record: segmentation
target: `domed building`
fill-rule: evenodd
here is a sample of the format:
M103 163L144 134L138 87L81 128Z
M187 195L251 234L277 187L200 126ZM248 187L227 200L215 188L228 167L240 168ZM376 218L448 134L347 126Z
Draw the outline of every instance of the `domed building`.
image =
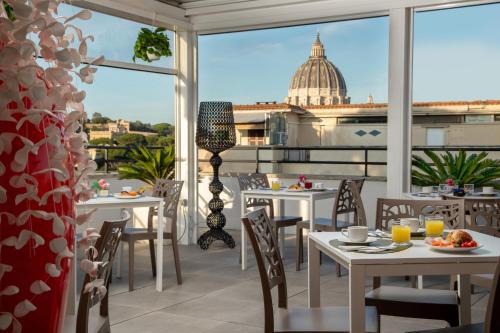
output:
M311 55L307 61L301 65L292 78L288 91L288 95L285 100L286 103L300 106L317 105L350 104L350 97L347 97L347 90L345 81L340 71L332 62L327 59L323 45L320 40L319 32L311 48Z

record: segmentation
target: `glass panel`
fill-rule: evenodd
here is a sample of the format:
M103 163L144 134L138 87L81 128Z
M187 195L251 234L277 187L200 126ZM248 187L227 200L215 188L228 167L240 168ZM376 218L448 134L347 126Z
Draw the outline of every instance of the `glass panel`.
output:
M480 175L488 173L484 170L476 170L478 178L471 178L468 171L476 168L467 168L467 163L456 162L452 159L442 157L448 152L455 157L463 151L469 156L474 153L487 152L487 158L500 159L500 153L494 149L499 147L500 139L500 123L494 121L500 114L500 92L498 88L500 73L498 62L500 55L500 41L498 33L500 29L500 3L421 12L416 12L414 19L414 43L413 94L414 98L412 136L414 158L412 183L417 186L436 186L451 178L455 184L461 187L475 179L475 190L491 183ZM433 153L445 163L451 166L444 169L453 171L441 172L436 168L437 176L432 176L432 172L425 172L429 165L434 165L430 157ZM428 145L444 145L444 150L429 151Z
M78 20L78 27L82 29L85 35L93 35L95 39L93 43L88 42L88 57L94 57L104 55L107 60L112 60L133 63L132 59L135 41L141 28L147 28L154 30L153 26L132 21L92 11L92 19L86 21ZM165 57L149 63L139 59L135 60L137 64L144 64L161 67L174 68L175 64L173 56L165 58ZM61 3L59 13L62 16L70 16L79 12L81 8ZM175 44L174 31L167 31L167 35L169 39L172 55L174 55Z
M233 102L238 144L233 150L222 154L231 162L224 162L221 168L227 172L255 172L257 163L258 171L287 174L385 176L385 151L369 147L386 145L388 73L388 17L363 19L293 27L200 36L198 45L199 53L199 100L227 100ZM260 125L266 127L267 145L276 145L271 148L263 145L255 152L256 139L248 140L250 120L253 126ZM207 154L200 152L201 172L211 172ZM296 154L308 156L307 160L288 159ZM257 161L252 162L250 157L256 156ZM264 117L257 115L267 115L267 122Z

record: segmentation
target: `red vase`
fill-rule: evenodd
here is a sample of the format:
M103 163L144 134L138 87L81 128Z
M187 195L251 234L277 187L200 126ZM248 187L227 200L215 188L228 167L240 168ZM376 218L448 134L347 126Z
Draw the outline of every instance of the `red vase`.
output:
M57 263L57 255L51 247L51 241L57 238L66 239L68 249L74 253L74 228L65 217L74 218L74 198L61 195L59 199L54 196L49 196L45 204L29 199L16 202L19 195L25 193L27 189L13 186L10 180L25 173L34 177L37 183L37 195L40 199L45 193L61 186L72 188L72 168L68 168L71 173L68 181L58 181L53 172L37 173L37 171L52 167L48 158L54 153L54 147L47 143L40 145L37 152L29 152L26 170L18 172L13 171L11 166L17 154L25 145L18 136L12 140L12 151L0 151L0 161L4 167L4 173L0 172L0 184L7 196L2 200L0 194L0 244L13 237L20 238L20 233L26 230L34 233L43 239L43 244L37 239L30 237L27 243L21 247L2 245L0 253L0 292L9 286L18 287L18 292L11 295L0 295L0 314L11 313L13 320L5 332L13 332L21 326L21 332L57 333L62 331L71 259L65 257L61 260L59 270L55 271L48 268ZM9 133L18 134L35 143L45 138L44 129L52 123L62 130L62 123L51 116L44 116L38 126L27 121L17 130L16 123L8 121L0 121L0 136ZM28 210L46 212L60 218L64 226L63 232L59 223L59 236L54 231L54 221L41 218L39 214L32 214L22 226L20 216ZM27 299L36 309L30 306L26 312L26 306L19 305ZM18 121L22 116L18 112L14 116ZM24 100L26 108L30 107L29 100ZM10 103L9 108L16 109L16 104ZM63 162L68 167L70 163L69 158ZM50 288L47 292L43 283Z

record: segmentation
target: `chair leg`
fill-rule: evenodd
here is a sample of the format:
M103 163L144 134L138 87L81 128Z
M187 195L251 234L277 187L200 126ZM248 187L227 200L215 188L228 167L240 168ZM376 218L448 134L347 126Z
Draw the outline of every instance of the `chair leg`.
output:
M336 275L337 277L341 277L341 267L339 263L335 263L336 265Z
M298 226L296 226L296 248L295 246L296 254L296 271L300 271L301 255L303 250L302 245L302 228L301 228Z
M177 282L180 286L182 283L181 268L180 264L179 251L178 246L176 238L175 240L176 235L173 235L172 240L172 245L174 258L176 273L177 278Z
M129 287L129 291L133 291L134 289L133 284L134 286L134 264L135 246L135 242L133 241L129 241Z
M155 247L154 240L149 240L150 257L152 269L153 277L156 277L156 264L155 251Z

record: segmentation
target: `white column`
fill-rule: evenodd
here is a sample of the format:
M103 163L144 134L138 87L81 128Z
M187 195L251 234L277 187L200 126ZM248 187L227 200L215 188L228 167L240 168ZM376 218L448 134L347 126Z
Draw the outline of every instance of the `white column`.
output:
M387 148L387 196L395 198L401 197L402 193L410 191L411 159L412 88L412 78L413 10L409 8L390 9L389 66L389 94Z
M197 206L198 193L197 180L198 174L197 151L194 138L196 129L197 106L197 37L196 33L189 31L177 31L176 36L176 63L178 71L176 83L176 121L175 125L176 129L175 139L176 157L176 179L184 181L183 191L181 195L180 208L178 218L178 228L179 232L185 231L181 241L182 244L188 244L195 243L197 238L197 217L198 213Z

